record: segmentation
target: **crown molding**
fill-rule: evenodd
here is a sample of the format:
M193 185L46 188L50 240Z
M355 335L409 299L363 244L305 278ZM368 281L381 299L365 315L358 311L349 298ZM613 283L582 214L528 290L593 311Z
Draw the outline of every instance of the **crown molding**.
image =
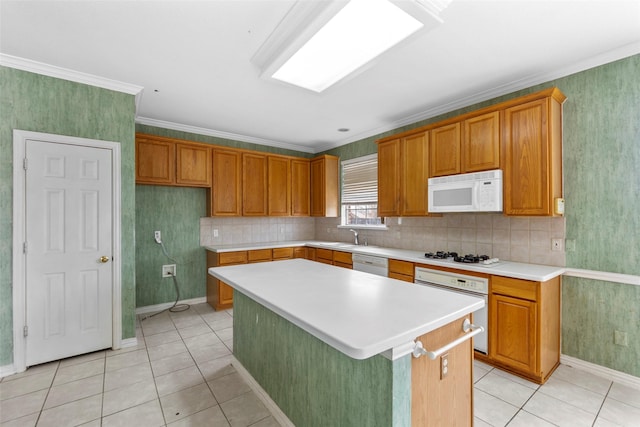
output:
M135 123L169 129L191 133L216 137L232 140L280 148L312 154L316 152L313 148L300 145L287 143L261 138L221 131L212 129L193 126L138 116Z
M138 108L144 88L140 86L77 71L56 66L32 60L0 53L0 65L47 76L115 91L136 96L135 97L136 112Z
M628 44L621 47L575 63L548 73L534 74L485 91L479 92L469 96L419 112L376 128L354 135L347 139L341 141L315 146L316 152L321 152L330 150L344 145L387 132L443 114L501 96L567 76L635 55L640 53L640 41Z

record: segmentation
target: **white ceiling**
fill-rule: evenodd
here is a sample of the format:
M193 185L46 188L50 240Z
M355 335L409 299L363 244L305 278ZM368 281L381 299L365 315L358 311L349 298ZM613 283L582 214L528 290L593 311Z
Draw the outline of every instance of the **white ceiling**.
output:
M260 70L249 61L294 3L290 0L176 1L0 1L0 52L5 65L8 58L16 57L142 87L137 113L137 122L310 152L325 150L467 105L640 52L640 0L584 0L526 1L454 0L440 15L444 23L434 30L397 47L366 70L320 94L259 78ZM337 128L349 128L350 132L340 133Z

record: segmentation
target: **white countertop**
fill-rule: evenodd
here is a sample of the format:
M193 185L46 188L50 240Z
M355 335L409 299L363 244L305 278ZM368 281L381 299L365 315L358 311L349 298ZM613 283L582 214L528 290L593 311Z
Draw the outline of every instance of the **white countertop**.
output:
M352 270L301 259L210 268L208 272L334 348L355 359L365 359L392 349L405 346L424 334L436 329L483 307L484 299L426 287Z
M425 258L424 252L371 246L355 245L342 242L302 241L284 241L280 242L259 243L239 245L208 246L204 249L215 252L225 252L271 248L299 246L306 246L331 249L354 253L378 256L429 265L444 266L466 271L471 271L495 275L542 282L546 281L561 275L566 271L564 267L522 263L501 260L499 264L488 267L477 264L466 264L443 260L433 260Z

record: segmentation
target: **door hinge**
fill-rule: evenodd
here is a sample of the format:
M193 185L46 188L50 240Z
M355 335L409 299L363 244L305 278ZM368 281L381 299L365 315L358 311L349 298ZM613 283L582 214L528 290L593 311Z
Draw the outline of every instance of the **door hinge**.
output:
M26 324L23 328L23 336L26 337L28 336L28 327Z
M28 166L28 160L29 159L25 158L23 160L23 169L26 170L27 170Z
M28 247L26 240L23 244L23 253L26 254L27 254L28 248Z

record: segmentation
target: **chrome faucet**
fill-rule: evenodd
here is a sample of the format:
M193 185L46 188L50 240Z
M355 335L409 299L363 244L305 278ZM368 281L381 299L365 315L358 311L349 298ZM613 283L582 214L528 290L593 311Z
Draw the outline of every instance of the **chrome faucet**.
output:
M355 245L359 245L358 236L358 232L356 230L352 229L349 230L349 231L354 233L354 243Z

